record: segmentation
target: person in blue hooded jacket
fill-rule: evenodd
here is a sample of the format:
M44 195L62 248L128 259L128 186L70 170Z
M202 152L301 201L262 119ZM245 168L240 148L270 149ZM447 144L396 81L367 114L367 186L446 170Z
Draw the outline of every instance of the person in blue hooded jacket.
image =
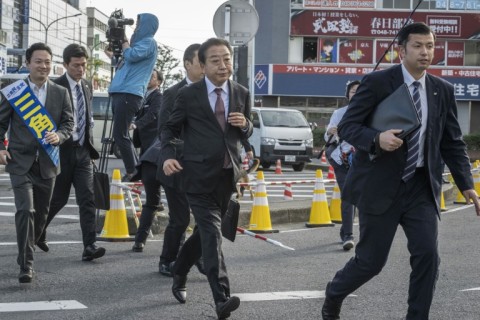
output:
M127 182L133 176L138 159L136 152L129 136L129 127L141 105L151 74L156 62L158 51L157 44L154 37L159 25L158 19L155 15L147 13L142 13L137 16L136 28L131 38L130 42L125 38L122 44L123 54L117 65L117 69L110 86L109 91L112 100L113 122L113 138L120 151L125 168L126 173L122 180ZM113 52L108 49L104 51L111 59Z

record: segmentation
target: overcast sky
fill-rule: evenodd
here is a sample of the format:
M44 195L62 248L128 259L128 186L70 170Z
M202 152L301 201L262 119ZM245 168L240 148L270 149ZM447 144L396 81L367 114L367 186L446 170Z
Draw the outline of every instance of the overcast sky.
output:
M101 0L87 0L87 6L95 7L108 16L116 9L123 9L124 17L136 19L137 14L142 13L151 13L157 16L159 20L159 28L155 37L156 41L174 49L173 55L181 61L185 48L189 45L196 42L200 43L211 37L216 37L213 28L213 19L216 9L227 0L122 0L115 0L111 1ZM134 25L131 30L128 34L132 34Z

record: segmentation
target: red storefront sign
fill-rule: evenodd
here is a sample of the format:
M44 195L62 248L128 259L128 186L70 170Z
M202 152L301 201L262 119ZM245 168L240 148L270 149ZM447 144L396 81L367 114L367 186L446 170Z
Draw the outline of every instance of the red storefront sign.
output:
M291 21L291 35L306 36L353 37L358 37L393 38L404 24L410 13L409 11L401 11L389 12L385 11L349 10L330 10L292 10ZM449 12L432 14L428 12L417 12L412 17L412 22L427 22L439 38L468 39L480 35L480 13L477 11L473 13L457 13Z

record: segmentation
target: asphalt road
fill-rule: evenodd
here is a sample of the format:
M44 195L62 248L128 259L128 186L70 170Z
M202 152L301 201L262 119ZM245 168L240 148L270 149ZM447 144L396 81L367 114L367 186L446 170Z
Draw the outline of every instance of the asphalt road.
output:
M132 253L132 242L106 242L100 244L108 249L106 256L93 262L81 262L82 245L78 221L71 219L55 219L49 233L50 253L35 252L36 279L32 285L20 286L17 279L15 232L13 217L0 216L0 319L33 319L37 320L76 319L215 319L214 305L206 278L195 269L190 272L188 283L188 302L184 305L179 304L171 294L171 279L158 274L158 256L162 245L161 236L150 239L143 253ZM325 285L333 275L354 253L341 250L338 234L338 226L330 228L305 229L303 223L276 226L282 231L267 236L295 249L295 251L286 250L257 239L239 235L234 243L225 240L223 247L231 283L232 293L241 296L242 304L230 319L319 319ZM479 218L475 216L472 208L457 208L442 215L439 240L442 261L436 293L430 319L439 320L463 319L468 320L479 319L480 309L480 252L476 246L479 242ZM393 245L389 261L381 274L361 288L345 301L341 319L404 319L406 307L409 258L403 233L399 230ZM39 311L46 307L61 310Z

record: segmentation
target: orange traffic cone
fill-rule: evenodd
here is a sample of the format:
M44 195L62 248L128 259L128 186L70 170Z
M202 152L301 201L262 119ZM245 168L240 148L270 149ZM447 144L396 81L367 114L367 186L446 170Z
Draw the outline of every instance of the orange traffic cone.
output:
M329 167L328 176L327 174L327 179L332 180L336 179L335 178L335 175L333 166L331 164Z
M277 159L276 164L275 174L282 174L281 161L280 159Z
M97 240L112 241L129 241L135 239L129 236L127 216L125 206L123 190L117 185L121 184L121 175L119 169L114 169L112 176L112 183L110 187L110 210L107 211L105 217L104 225L101 233Z
M247 230L257 233L275 233L279 231L272 229L270 216L270 212L265 184L264 179L263 171L257 171L257 182L250 220L250 228Z
M284 196L284 200L293 200L293 196L291 183L285 183Z
M333 194L330 205L330 215L332 222L341 224L342 222L341 207L341 195L338 183L335 183L335 185L333 189Z
M314 192L313 196L309 222L305 224L308 227L315 227L334 226L331 220L327 201L325 188L323 180L323 176L322 172L319 168L316 172L316 179Z
M327 161L325 154L325 153L324 151L321 157L320 163L323 164L328 164Z

